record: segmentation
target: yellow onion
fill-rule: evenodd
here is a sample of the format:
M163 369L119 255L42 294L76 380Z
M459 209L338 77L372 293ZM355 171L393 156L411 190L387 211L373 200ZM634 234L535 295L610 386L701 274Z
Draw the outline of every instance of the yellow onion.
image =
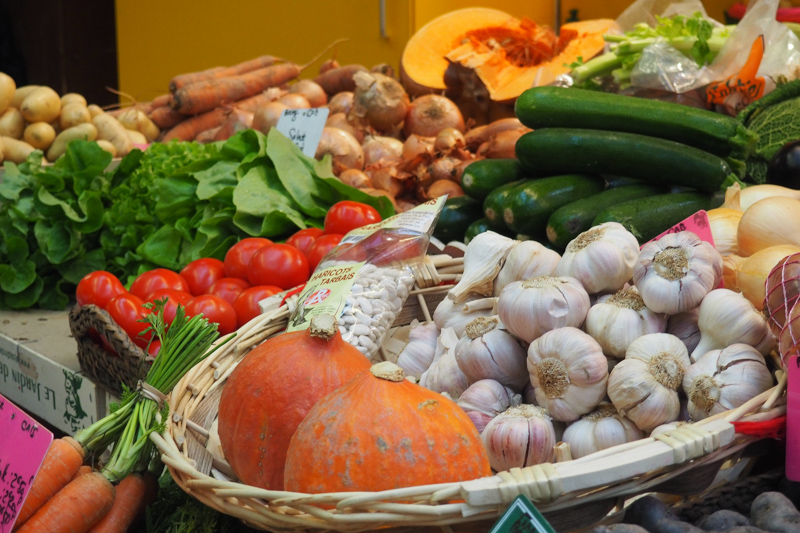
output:
M707 213L715 247L720 254L724 257L730 254L738 254L737 230L738 225L743 213L736 209L720 207L722 208L711 209Z
M766 290L765 284L771 270L785 257L800 252L800 246L794 245L777 245L760 250L749 257L743 257L733 254L726 256L723 261L723 279L725 288L740 292L759 310L763 309Z
M747 257L762 249L777 245L788 244L800 245L800 200L785 197L775 196L762 199L751 205L744 213L738 225L737 236L739 255Z
M725 200L721 207L735 209L744 212L755 203L765 198L774 197L786 197L800 200L800 191L781 186L769 184L753 185L747 187L742 190L738 183L726 189Z

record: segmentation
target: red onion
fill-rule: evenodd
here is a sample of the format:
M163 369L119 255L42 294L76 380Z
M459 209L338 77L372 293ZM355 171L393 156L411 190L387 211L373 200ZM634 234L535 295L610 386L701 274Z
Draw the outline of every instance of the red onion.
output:
M404 132L407 136L413 134L435 138L442 129L453 128L463 132L465 126L463 116L455 103L443 96L431 94L419 97L412 102L405 120Z
M324 127L322 134L315 156L317 159L321 159L325 154L331 154L333 160L334 172L338 174L345 170L354 168L361 170L364 168L364 154L360 144L352 135L340 129L328 127Z
M372 136L368 136L363 142L362 147L364 151L365 159L365 165L368 166L380 163L386 164L399 161L402 156L404 146L403 142L390 137Z
M254 114L252 125L253 129L259 130L266 135L272 127L276 126L283 111L288 108L285 104L275 101L277 102L271 102L257 109Z
M305 97L313 108L322 107L328 103L328 99L327 95L322 87L314 81L306 79L303 79L290 86L289 93L299 94Z
M386 132L396 128L405 118L409 104L409 98L402 86L397 80L381 74L361 71L354 74L353 78L356 84L353 107L347 117L351 120L355 117L363 120L370 126L381 132Z

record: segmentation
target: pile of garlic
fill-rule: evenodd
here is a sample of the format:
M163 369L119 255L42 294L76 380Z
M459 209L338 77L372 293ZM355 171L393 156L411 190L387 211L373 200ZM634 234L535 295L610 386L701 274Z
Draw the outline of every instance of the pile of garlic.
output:
M570 449L572 459L642 438L659 425L681 421L699 420L740 405L774 385L765 357L777 343L763 315L741 294L721 288L722 258L715 248L690 232L671 233L640 248L636 238L619 223L604 223L580 235L567 246L563 256L533 241L519 242L489 231L479 235L466 247L464 276L437 308L432 324L416 324L397 363L421 378L421 385L454 398L476 423L496 471L556 460L556 450Z

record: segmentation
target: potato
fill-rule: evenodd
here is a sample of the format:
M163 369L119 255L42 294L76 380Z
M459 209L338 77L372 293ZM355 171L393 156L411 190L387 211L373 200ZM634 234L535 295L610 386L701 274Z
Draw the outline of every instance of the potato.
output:
M88 110L92 118L93 118L99 115L105 114L104 110L98 106L94 104L90 104L92 105L87 106L87 110Z
M16 85L13 78L4 73L0 72L0 114L6 111L9 107L13 99L14 93L16 89Z
M132 147L132 143L126 129L120 124L118 120L106 113L103 113L93 117L92 122L97 128L99 139L106 140L113 144L117 152L117 156L121 157L128 154Z
M98 137L98 130L92 123L85 123L65 130L58 134L47 152L47 159L52 162L65 153L68 143L74 140L81 139L93 141Z
M73 104L79 104L83 106L83 107L87 107L87 102L85 98L81 95L77 93L68 93L61 96L61 100L62 108L68 105Z
M146 137L139 131L135 130L126 129L126 132L131 141L135 145L145 145L149 144Z
M759 495L753 502L751 508L751 521L755 526L767 531L779 533L795 533L800 531L800 514L791 501L785 496L778 492L766 492Z
M62 107L61 113L59 119L59 125L63 131L64 130L85 123L91 122L92 117L86 106L79 103L71 103Z
M48 87L40 87L29 94L23 101L20 107L23 116L28 123L39 122L50 122L58 118L61 111L61 101L57 93L52 89Z
M55 128L46 122L37 122L29 125L25 128L23 135L23 140L35 148L46 151L54 141L56 134Z
M37 85L29 85L25 86L19 87L15 90L10 106L19 109L23 101L30 93L36 89L41 87Z
M4 113L0 114L0 135L11 137L15 139L21 139L25 128L25 122L23 117L19 110L13 107L9 107Z
M27 158L36 149L25 142L9 137L1 136L2 142L4 146L4 161L10 161L18 164L24 162Z
M108 141L100 139L101 140L95 140L100 148L112 154L112 158L116 156L116 149L113 144Z
M133 107L122 112L118 119L126 129L140 132L145 136L148 142L154 141L160 134L160 129L150 119L144 112Z

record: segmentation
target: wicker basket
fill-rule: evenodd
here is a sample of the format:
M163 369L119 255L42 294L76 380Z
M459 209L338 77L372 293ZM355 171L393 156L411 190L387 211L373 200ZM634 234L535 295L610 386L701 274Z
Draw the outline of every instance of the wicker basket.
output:
M238 482L228 465L208 451L215 450L216 420L220 397L228 375L253 347L284 330L295 301L289 300L286 305L266 312L241 328L236 339L189 371L170 394L170 416L165 433L151 435L173 477L183 489L210 507L244 520L253 527L271 531L297 531L314 530L361 531L379 528L438 526L460 531L487 531L518 493L527 495L558 531L570 531L597 523L631 496L649 491L685 495L701 493L713 483L721 468L736 464L743 449L755 438L736 434L732 422L751 412L769 409L783 392L782 383L737 409L659 436L620 446L575 460L518 469L477 480L370 493L303 494L261 489ZM430 268L420 275L403 312L394 324L394 332L400 337L412 319L431 320L430 312L445 296L450 287L438 285L438 281L463 267L462 259L434 258ZM389 336L376 357L395 361L402 343Z
M70 311L69 318L70 330L78 345L78 358L81 369L98 383L117 394L121 393L123 383L132 389L136 387L137 382L145 376L154 359L132 341L127 333L117 324L106 311L96 305L76 306ZM104 337L117 354L109 353L91 334L92 329Z

